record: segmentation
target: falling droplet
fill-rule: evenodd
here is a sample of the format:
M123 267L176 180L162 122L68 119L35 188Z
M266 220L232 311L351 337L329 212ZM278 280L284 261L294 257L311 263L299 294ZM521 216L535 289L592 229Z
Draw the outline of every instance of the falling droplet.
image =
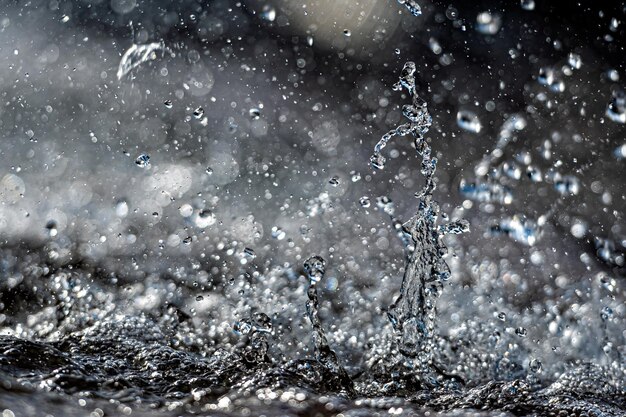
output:
M462 110L457 113L457 123L459 127L469 132L474 133L479 133L482 128L481 122L476 114L470 111Z
M146 154L141 154L136 158L135 163L136 165L141 168L148 168L150 165L150 156Z
M197 107L193 112L193 116L197 119L201 119L204 115L204 109L201 107Z

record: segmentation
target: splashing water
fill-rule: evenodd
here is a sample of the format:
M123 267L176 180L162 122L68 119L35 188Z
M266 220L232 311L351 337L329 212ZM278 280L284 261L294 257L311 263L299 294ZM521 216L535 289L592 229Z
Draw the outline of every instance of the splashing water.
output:
M163 42L154 42L142 45L134 44L124 53L120 61L117 72L117 78L120 80L134 70L144 63L157 58L156 51L166 51L165 46Z
M413 135L417 155L422 157L421 172L425 178L425 185L416 195L419 201L417 213L407 222L402 225L402 230L408 237L410 248L399 297L389 308L387 313L392 324L398 335L399 352L410 358L418 358L419 364L426 365L431 361L436 319L436 301L441 293L444 282L449 279L450 271L443 257L447 250L441 239L444 234L469 231L469 222L462 220L448 224L436 225L440 210L438 204L431 199L437 185L435 175L437 159L431 155L432 150L424 136L429 130L432 120L427 108L426 102L417 95L415 78L416 66L414 62L407 62L402 70L400 81L393 86L396 91L406 88L412 98L412 104L403 106L403 114L410 122L402 125L384 135L374 148L375 153L373 158L380 159L380 152L394 135Z

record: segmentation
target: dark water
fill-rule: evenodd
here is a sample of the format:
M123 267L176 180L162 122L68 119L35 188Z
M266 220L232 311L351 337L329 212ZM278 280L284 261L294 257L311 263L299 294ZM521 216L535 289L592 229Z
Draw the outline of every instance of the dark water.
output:
M429 415L446 416L626 416L625 168L624 31L626 5L577 4L564 9L541 2L449 4L384 1L237 2L233 1L155 3L127 0L8 3L0 16L1 91L0 192L0 410L2 417L158 415L313 416Z

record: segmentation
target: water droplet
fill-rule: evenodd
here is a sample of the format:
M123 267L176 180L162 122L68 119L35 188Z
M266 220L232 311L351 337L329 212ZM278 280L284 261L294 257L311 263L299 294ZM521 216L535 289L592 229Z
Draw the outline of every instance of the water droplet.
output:
M479 133L482 128L481 122L476 114L470 111L462 110L457 113L457 123L459 127L469 132L474 133Z
M195 225L200 228L204 228L208 227L212 225L216 222L216 218L214 214L211 210L205 209L199 211L196 215L194 221Z
M577 195L580 190L580 181L576 176L568 175L563 177L555 182L555 188L560 194L565 196L568 195Z
M582 65L582 59L580 55L573 53L569 53L568 56L568 65L573 69L580 69Z
M519 327L515 329L515 334L518 336L522 337L526 337L527 335L527 329L526 329L523 327Z
M204 300L204 297L201 295L199 295L195 297L195 300L199 302Z
M312 285L320 281L323 277L325 273L325 269L326 263L324 259L319 256L312 256L306 260L304 264L304 268L305 272L310 280Z
M372 167L376 169L381 170L383 169L385 165L386 159L383 155L379 153L374 153L370 158L370 163Z
M141 154L136 158L135 163L136 165L141 168L148 168L150 165L150 156L146 154Z
M260 109L256 108L251 108L249 111L249 115L252 120L258 120L260 117L261 113Z
M193 112L193 116L197 119L201 119L204 115L204 109L201 107L197 107Z
M506 321L506 313L502 312L500 312L497 314L497 318L501 321Z
M192 237L190 236L188 236L183 239L183 243L186 245L190 245L192 242Z
M606 306L602 308L601 315L601 319L604 321L608 321L612 320L614 314L613 309L607 306Z
M207 175L211 176L213 173L213 169L211 167L207 167L205 171Z
M617 123L624 124L626 123L626 94L622 90L613 92L613 97L607 108L606 113L607 117L611 120Z
M250 248L246 247L243 252L244 256L250 258L250 259L254 259L256 256L256 254L254 250Z
M338 178L339 177L334 176L329 180L329 184L333 186L333 187L337 187L338 186L340 182Z
M371 203L369 197L365 196L364 196L359 199L359 201L360 205L365 208L366 208L370 207Z
M377 206L381 209L387 214L392 216L395 212L395 206L392 200L390 199L386 196L382 196L377 198Z
M262 19L267 21L272 22L276 19L276 12L275 8L269 5L264 5L260 14L260 15Z
M535 358L531 359L529 363L529 367L530 371L534 373L538 373L541 371L542 367L542 362L537 359L533 359Z
M405 6L412 15L416 16L420 16L422 13L420 5L418 4L416 0L398 0L398 3Z
M286 236L286 233L280 228L276 226L273 226L271 230L271 236L275 239L279 240L283 240Z
M57 225L56 221L52 220L50 220L46 223L45 228L47 229L49 237L53 237L57 236L58 232Z
M350 174L352 182L357 182L361 180L361 178L362 178L360 173L356 171L351 171Z
M502 17L498 14L493 14L487 11L478 14L476 20L476 30L483 34L490 35L494 35L500 30L502 23Z
M167 100L163 102L165 103L164 104L166 108L171 109L173 106L172 100Z
M307 43L309 46L313 46L314 42L314 38L313 37L309 35L308 37L307 35Z
M618 160L625 159L626 157L626 143L622 145L615 148L613 153Z
M351 31L347 29L345 29L344 28L343 33L346 37L350 37L351 35Z
M520 0L521 7L525 10L531 11L535 9L535 0Z

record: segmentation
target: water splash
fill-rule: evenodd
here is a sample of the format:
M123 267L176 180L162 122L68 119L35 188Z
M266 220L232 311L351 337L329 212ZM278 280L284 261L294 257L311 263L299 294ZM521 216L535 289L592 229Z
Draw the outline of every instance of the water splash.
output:
M419 200L417 212L410 220L400 226L409 248L400 294L386 312L397 334L398 349L405 357L418 359L419 364L428 365L432 358L432 342L434 337L436 316L435 306L444 284L450 278L450 270L443 257L448 252L442 241L442 236L448 233L461 233L469 230L469 223L464 220L438 225L437 221L440 209L432 197L437 185L435 175L437 159L432 156L432 149L424 136L428 132L432 119L428 112L426 102L417 95L415 77L416 67L413 62L407 62L404 66L398 83L393 86L395 90L407 89L412 98L412 104L403 106L403 114L410 121L385 134L374 148L374 158L380 159L380 152L394 135L413 135L418 156L422 156L421 171L425 178L425 185L416 195Z
M304 262L304 269L310 281L310 284L307 292L308 300L306 304L306 311L314 331L313 335L316 360L334 375L339 381L342 387L350 393L354 392L352 381L344 368L340 364L336 354L330 347L319 317L319 300L317 290L317 284L324 278L326 264L325 260L319 256L312 256Z
M118 66L117 77L119 80L144 63L157 58L156 51L166 51L164 42L154 42L142 45L134 44L124 53Z

